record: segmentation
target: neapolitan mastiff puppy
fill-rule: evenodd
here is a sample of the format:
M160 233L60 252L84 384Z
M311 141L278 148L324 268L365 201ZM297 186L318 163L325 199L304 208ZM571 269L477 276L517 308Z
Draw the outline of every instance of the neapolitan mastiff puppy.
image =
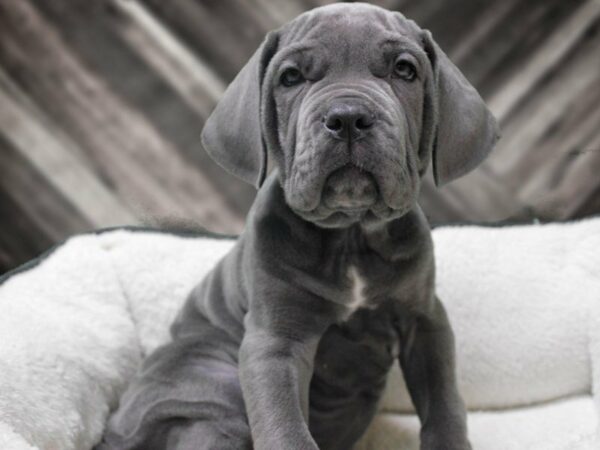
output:
M430 34L399 14L361 3L318 7L270 33L227 90L202 131L205 148L225 169L260 188L238 243L192 293L172 328L173 340L150 356L124 395L118 410L111 418L100 449L350 449L372 420L390 367L398 357L421 424L421 449L468 449L465 408L456 386L453 335L444 309L434 292L434 264L430 229L416 201L422 177L431 159L437 184L445 183L471 170L489 153L497 138L496 123L479 96L432 39ZM267 153L273 158L276 169L267 177Z

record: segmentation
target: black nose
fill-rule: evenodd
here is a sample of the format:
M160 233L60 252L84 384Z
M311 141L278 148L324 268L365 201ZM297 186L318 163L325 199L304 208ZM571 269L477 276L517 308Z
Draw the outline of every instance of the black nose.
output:
M355 140L364 136L366 130L370 129L373 125L375 120L373 115L366 106L360 104L337 102L332 105L323 119L324 125L328 132L337 139L346 140Z

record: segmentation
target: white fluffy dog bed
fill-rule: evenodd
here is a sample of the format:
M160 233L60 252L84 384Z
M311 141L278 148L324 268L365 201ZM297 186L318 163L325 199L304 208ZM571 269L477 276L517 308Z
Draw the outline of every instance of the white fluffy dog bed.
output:
M475 450L559 450L600 449L597 433L600 399L600 218L573 223L495 228L468 226L438 229L434 233L438 273L438 293L446 305L456 334L460 387L469 408L470 437ZM227 239L185 237L156 232L120 230L73 237L44 258L7 277L0 283L0 450L46 449L51 450L88 449L101 437L104 422L143 357L168 338L168 326L190 289L233 244ZM360 450L418 449L418 425L397 369L391 376L382 411L359 446Z

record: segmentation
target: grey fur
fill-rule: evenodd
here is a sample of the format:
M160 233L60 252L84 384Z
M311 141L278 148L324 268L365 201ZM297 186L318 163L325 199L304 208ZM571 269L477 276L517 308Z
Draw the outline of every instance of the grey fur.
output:
M303 14L270 35L228 89L206 126L202 136L207 150L226 169L261 188L237 244L192 293L171 329L173 340L149 357L111 418L100 449L350 449L372 420L390 367L398 359L422 425L421 449L469 450L464 406L456 387L453 336L443 306L435 295L433 250L428 224L416 201L422 176L432 158L437 183L444 183L471 170L489 153L497 137L496 123L478 95L423 29L399 14L363 4L325 6ZM417 67L417 79L390 77L396 58L408 58ZM281 85L282 70L295 63L308 81L290 86ZM264 181L267 153L274 159L276 170ZM364 281L363 304L354 306L359 278Z

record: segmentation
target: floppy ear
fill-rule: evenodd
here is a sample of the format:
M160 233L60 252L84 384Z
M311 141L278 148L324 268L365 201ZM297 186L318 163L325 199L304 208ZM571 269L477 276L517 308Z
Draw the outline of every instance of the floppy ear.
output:
M263 135L261 98L264 75L269 62L276 51L278 39L277 32L270 32L261 45L231 83L204 125L201 137L204 148L213 159L227 171L258 188L262 183L265 177L267 166L267 153Z
M471 171L489 154L499 137L498 127L495 119L475 89L433 40L429 31L423 31L423 41L433 69L433 78L426 90L424 121L424 131L429 131L430 135L422 138L422 145L430 147L421 151L430 153L433 161L433 172L435 181L438 187Z

